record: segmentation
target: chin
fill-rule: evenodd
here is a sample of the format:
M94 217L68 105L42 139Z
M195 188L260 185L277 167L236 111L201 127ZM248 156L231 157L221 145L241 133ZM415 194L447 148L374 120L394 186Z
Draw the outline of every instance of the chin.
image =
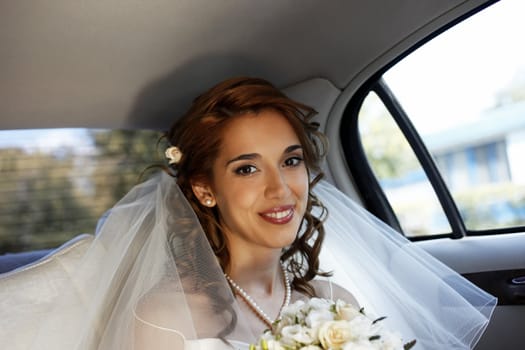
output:
M292 232L288 232L284 234L283 235L282 240L282 244L280 244L281 248L286 248L290 246L295 241L297 236L298 236L298 228L297 228Z
M266 233L270 237L271 241L270 244L276 248L280 248L280 249L288 247L295 241L299 231L301 224L293 221L283 225L278 226L274 225L267 226Z

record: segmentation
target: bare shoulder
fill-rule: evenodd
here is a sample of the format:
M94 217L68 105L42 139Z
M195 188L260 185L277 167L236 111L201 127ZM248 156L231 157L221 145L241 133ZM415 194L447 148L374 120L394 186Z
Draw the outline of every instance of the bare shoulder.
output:
M194 336L195 330L195 326L198 325L200 334L207 334L223 328L224 319L223 315L216 311L210 297L204 293L196 294L189 294L177 291L176 286L172 286L165 284L159 288L155 288L144 295L137 304L135 310L135 318L140 326L147 328L156 328L177 333L186 337Z
M354 305L359 307L359 303L355 297L351 292L339 285L335 283L328 280L315 280L311 282L311 283L315 290L317 295L321 297L336 300L340 299L346 302Z
M171 329L179 330L184 329L185 321L190 317L187 309L185 297L182 293L171 293L161 290L153 290L141 297L134 309L135 318L143 324L148 326L161 328L166 330Z
M134 328L133 333L134 349L141 350L145 350L154 348L160 350L177 349L181 349L185 347L185 339L192 331L190 324L184 310L174 308L179 304L183 305L183 295L171 294L157 290L146 294L139 300L134 309Z

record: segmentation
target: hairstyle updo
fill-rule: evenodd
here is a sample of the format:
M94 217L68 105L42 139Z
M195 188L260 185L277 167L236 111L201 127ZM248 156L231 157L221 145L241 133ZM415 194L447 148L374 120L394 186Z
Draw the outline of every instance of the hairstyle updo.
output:
M304 159L310 180L308 200L304 217L296 239L289 247L283 250L281 261L287 261L289 272L293 275L292 288L313 297L316 293L309 282L319 275L328 275L319 270L319 255L324 235L322 223L326 214L326 209L314 195L311 190L323 176L320 165L326 153L328 144L325 136L318 129L319 125L311 120L317 112L310 107L292 100L267 81L257 78L237 77L223 81L196 98L189 109L180 119L176 121L165 135L168 142L183 152L180 161L169 166L176 177L179 186L195 212L216 255L223 270L226 271L230 263L230 257L217 206L210 208L201 205L192 190L192 183L199 182L211 183L213 164L219 153L224 129L234 117L249 113L257 114L261 111L269 109L276 111L286 118L296 133L303 149ZM314 207L319 207L319 216L315 216L311 213Z

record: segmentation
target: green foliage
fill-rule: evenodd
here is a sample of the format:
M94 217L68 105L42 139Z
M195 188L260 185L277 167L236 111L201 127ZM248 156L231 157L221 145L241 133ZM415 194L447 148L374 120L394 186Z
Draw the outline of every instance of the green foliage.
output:
M419 163L406 139L393 119L382 103L375 94L371 93L365 100L363 107L359 115L359 125L362 142L369 163L379 180L387 179L394 179L402 177L411 171L418 169Z
M96 131L90 132L97 150L97 164L91 178L98 201L97 205L108 208L114 204L135 185L142 181L148 172L147 167L164 163L163 151L166 147L165 141L161 139L161 133L152 131L141 131L115 130L113 131Z
M2 173L0 188L2 207L0 214L0 251L16 251L28 249L37 249L50 247L61 243L71 235L67 232L85 232L91 229L92 223L89 219L89 208L80 198L71 177L71 172L73 168L73 157L71 153L63 154L59 157L50 154L40 153L27 153L19 149L7 149L0 152L0 166Z
M506 183L486 184L485 185L457 192L453 194L468 230L479 230L496 229L504 227L521 226L525 225L525 218L523 212L523 208L525 208L525 187L510 182Z
M0 149L0 168L2 175L0 182L0 253L53 248L81 233L94 233L98 218L135 185L146 177L148 172L141 176L148 166L162 163L161 152L165 147L163 142L157 146L161 133L150 131L94 131L89 134L95 146L95 152L81 152L77 149L67 148L45 152L18 148Z

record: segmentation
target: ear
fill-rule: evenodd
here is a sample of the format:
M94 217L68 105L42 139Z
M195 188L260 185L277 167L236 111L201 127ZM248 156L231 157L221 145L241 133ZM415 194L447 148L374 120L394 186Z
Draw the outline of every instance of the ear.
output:
M193 183L192 184L192 190L194 194L201 204L206 207L214 207L216 204L215 198L213 194L213 192L210 186L202 182L195 182Z

